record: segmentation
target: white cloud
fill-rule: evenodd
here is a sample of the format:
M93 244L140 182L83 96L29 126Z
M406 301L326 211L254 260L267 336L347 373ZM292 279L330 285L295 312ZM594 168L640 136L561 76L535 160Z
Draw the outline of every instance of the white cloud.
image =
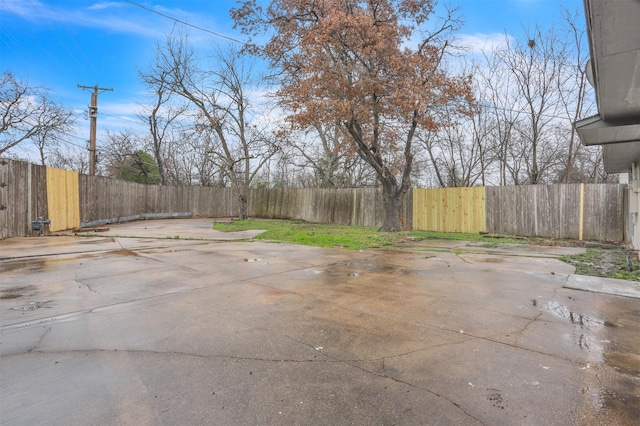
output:
M35 1L31 2L30 4L26 4L26 2L18 0L2 0L0 3L0 12L6 12L15 16L22 18L32 18L34 14L40 15L36 11L45 7L42 3Z
M507 43L507 39L511 40L512 37L503 33L476 33L474 34L461 34L457 36L457 44L465 48L468 53L475 54L481 54L484 52L488 53L502 47L505 47Z
M10 16L21 18L37 25L43 22L56 22L69 26L78 26L111 31L121 33L135 34L150 37L155 37L170 30L174 22L132 6L123 15L123 7L128 5L124 3L106 1L92 4L86 7L79 7L76 3L72 2L65 4L49 4L35 0L28 2L17 0L1 0L0 5L0 13L6 13Z
M92 5L87 8L90 10L103 10L111 8L118 8L124 5L122 4L124 3L112 2L100 2Z
M154 25L150 25L141 19L123 18L121 14L117 14L107 10L117 4L110 2L97 3L86 9L75 7L66 7L55 4L46 4L35 0L29 3L13 0L1 0L0 5L0 12L5 13L24 19L37 25L43 22L56 22L66 25L105 29L118 32L138 34L156 37L159 32Z

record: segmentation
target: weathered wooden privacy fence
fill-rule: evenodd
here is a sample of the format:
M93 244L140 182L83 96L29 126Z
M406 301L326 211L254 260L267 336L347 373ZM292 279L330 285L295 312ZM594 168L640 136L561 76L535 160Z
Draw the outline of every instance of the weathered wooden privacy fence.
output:
M617 184L566 185L424 189L415 189L408 195L404 211L404 222L415 229L445 232L487 232L516 235L608 241L621 241L625 240L626 186ZM233 217L238 210L231 189L213 187L144 185L102 177L82 175L75 172L51 168L5 159L0 166L0 203L0 238L31 235L31 222L38 217L51 218L50 231L56 231L139 218L172 217ZM254 189L249 192L249 213L250 217L299 219L313 222L365 226L380 226L384 215L382 193L376 188L334 189Z
M534 185L495 187L413 189L413 229L447 232L486 232L511 235L548 237L552 238L600 241L625 241L626 193L625 185L613 184L559 184L555 185Z

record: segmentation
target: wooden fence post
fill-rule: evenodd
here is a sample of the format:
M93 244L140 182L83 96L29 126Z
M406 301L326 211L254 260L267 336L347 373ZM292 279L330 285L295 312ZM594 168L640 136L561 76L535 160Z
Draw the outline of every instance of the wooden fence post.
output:
M579 241L583 241L584 219L584 183L580 183L580 201L579 222Z

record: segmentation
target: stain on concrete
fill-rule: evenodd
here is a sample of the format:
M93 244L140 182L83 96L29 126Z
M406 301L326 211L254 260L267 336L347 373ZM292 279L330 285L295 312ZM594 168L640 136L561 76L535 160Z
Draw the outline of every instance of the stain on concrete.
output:
M479 258L473 259L476 261L486 263L503 263L504 261L504 259L499 257L487 257L485 258Z
M607 351L605 354L605 362L618 370L636 377L640 378L640 355L635 353L623 352Z
M32 285L25 286L9 286L5 288L0 288L0 300L9 300L27 296L34 294L36 287Z
M16 293L4 293L0 295L0 299L3 300L8 300L18 298L23 296L22 294Z
M138 257L139 255L137 252L129 249L123 249L125 248L117 250L112 250L105 253L111 256L117 256L134 257Z

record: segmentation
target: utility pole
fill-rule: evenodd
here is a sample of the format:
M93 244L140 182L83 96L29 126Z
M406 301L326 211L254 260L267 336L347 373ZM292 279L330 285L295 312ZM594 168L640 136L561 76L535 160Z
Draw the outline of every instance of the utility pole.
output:
M98 107L97 109L98 101L98 94L107 91L113 91L113 88L100 88L97 84L94 86L85 86L78 84L77 87L83 89L93 89L91 97L91 104L89 105L90 129L90 156L89 175L94 177L96 166L96 139L97 121Z

